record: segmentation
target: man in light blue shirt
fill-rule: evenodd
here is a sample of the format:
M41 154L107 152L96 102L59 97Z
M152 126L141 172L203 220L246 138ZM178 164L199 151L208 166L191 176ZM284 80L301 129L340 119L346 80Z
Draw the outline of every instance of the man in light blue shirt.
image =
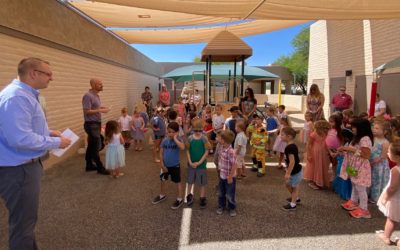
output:
M46 88L53 78L49 63L37 58L25 58L18 64L18 73L19 79L14 80L0 92L0 195L9 211L9 249L37 249L34 233L35 226L37 219L39 201L40 179L42 172L42 166L40 158L50 149L65 148L72 142L67 138L62 137L60 132L49 130L42 108L38 100L39 94L38 90Z

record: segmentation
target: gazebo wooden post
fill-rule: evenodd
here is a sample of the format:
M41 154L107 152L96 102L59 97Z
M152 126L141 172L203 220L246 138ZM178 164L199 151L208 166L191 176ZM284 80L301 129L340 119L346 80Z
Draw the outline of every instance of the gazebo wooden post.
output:
M244 57L242 54L242 62L241 75L241 79L240 94L242 98L243 96L244 80Z

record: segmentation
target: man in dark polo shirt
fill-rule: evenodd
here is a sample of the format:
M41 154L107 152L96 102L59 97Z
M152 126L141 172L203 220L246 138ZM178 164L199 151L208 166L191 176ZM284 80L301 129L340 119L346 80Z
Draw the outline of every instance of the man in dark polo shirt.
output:
M85 157L86 163L86 171L92 171L97 170L98 173L108 175L109 173L104 167L104 166L100 159L99 153L101 146L101 113L105 113L109 112L109 108L102 107L98 93L103 90L103 84L101 80L94 78L90 80L91 89L83 96L82 103L85 123L84 124L84 129L88 136L88 144Z

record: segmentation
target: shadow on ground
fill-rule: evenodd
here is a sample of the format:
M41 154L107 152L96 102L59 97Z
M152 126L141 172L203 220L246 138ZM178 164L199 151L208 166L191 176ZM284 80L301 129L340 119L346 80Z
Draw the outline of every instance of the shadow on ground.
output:
M127 153L127 165L124 177L116 180L92 172L88 173L84 172L84 156L79 155L47 171L42 180L40 213L36 233L40 249L229 249L286 249L295 247L299 249L381 249L385 246L375 238L374 231L383 228L385 219L374 205L370 205L373 218L369 220L358 220L350 218L346 212L340 208L342 200L332 192L312 190L303 182L301 193L302 203L295 212L285 212L281 208L288 196L283 184L283 171L276 169L275 165L270 163L265 177L257 178L253 172L247 171L248 177L238 183L237 188L238 216L232 219L226 212L219 217L216 213L217 199L214 188L217 182L216 169L208 169L208 207L203 210L199 209L197 192L188 222L191 226L185 234L189 242L182 242L181 229L183 208L173 212L170 207L175 198L176 191L172 184L168 184L168 200L153 206L150 200L159 193L159 167L152 161L150 148L140 153L130 149ZM3 203L0 203L0 249L6 249L8 236L7 213ZM186 171L183 166L182 171L185 180Z

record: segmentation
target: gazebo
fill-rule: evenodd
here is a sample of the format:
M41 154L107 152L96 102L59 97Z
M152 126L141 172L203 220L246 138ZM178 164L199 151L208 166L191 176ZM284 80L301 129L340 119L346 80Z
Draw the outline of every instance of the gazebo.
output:
M206 63L206 75L205 88L207 95L205 95L205 99L208 99L211 104L211 87L212 66L212 62L234 62L233 71L233 81L232 85L229 81L229 88L233 87L233 97L238 97L237 84L237 61L241 62L240 88L240 96L244 95L243 94L244 75L245 67L244 60L252 55L252 48L245 43L240 38L228 31L224 30L217 34L207 45L203 50L201 60Z

